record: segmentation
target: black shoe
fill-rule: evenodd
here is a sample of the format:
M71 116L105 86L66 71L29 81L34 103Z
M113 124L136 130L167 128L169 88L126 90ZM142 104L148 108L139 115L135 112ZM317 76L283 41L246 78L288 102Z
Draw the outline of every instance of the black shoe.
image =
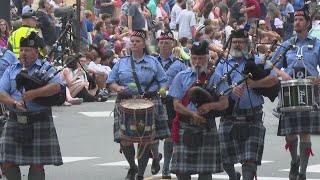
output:
M171 179L171 175L169 171L167 170L163 170L162 173L162 179Z
M134 168L130 168L128 172L126 178L125 176L125 180L135 180L135 177L138 172L138 168L136 165Z
M240 172L236 172L236 174L237 180L240 180L241 178L241 173Z
M289 174L289 179L292 180L296 180L299 174L300 159L298 155L298 161L294 163L295 162L291 162L291 166Z
M143 180L145 178L142 176L138 176L137 174L136 179L137 180Z
M153 159L152 163L151 170L152 175L154 175L158 173L160 169L160 160L158 159Z
M306 176L300 173L298 176L297 180L306 180Z

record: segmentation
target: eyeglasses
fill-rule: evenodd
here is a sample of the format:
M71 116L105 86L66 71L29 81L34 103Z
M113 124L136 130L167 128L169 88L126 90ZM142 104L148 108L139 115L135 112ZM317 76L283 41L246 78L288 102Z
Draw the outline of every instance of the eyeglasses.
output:
M0 24L0 26L6 26L6 24Z

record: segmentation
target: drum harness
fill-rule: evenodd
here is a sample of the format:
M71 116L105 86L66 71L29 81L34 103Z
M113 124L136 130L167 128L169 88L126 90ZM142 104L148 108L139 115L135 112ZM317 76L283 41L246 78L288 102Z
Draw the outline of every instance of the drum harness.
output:
M296 77L301 78L303 78L303 76L307 77L308 73L307 67L306 66L304 62L303 55L303 48L307 47L308 49L312 49L314 46L316 39L317 38L312 38L312 39L307 46L302 46L301 48L297 46L296 47L295 37L291 37L290 40L291 45L295 48L297 47L298 48L296 56L296 60L293 65L293 75L292 73L293 79L296 79ZM304 74L301 74L301 69L299 69L295 68L295 67L299 61L300 60L303 66L302 69L304 69ZM283 65L286 69L287 67L287 62L285 58L284 61ZM299 52L300 50L300 54Z

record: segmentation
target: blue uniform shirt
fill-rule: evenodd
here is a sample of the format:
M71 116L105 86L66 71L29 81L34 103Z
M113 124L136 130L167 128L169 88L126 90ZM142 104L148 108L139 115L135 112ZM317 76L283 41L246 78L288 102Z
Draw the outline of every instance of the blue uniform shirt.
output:
M16 62L18 62L18 60L14 53L12 51L8 50L7 49L3 55L3 53L1 49L0 52L0 80L7 67L15 63Z
M166 86L169 87L170 87L172 83L175 76L180 72L186 69L186 67L184 63L177 59L173 57L172 53L169 57L170 58L164 59L160 56L162 55L159 56L160 60L160 62L164 68L169 62L173 62L172 63L168 69L166 71L165 69L166 73L168 80Z
M320 65L320 60L319 56L320 50L320 40L316 39L314 42L313 48L304 47L302 51L303 58L302 58L304 63L306 66L306 68L311 75L315 77L318 76L319 73L317 69L317 65ZM300 59L296 64L297 59L296 56L299 49L299 55L301 52L301 47L309 45L312 40L313 42L313 38L309 33L305 40L301 41L296 36L294 39L294 44L299 47L296 47L288 51L286 54L288 68L284 69L287 74L291 76L292 76L293 72L294 65L297 67L304 67ZM283 47L280 47L270 61L275 62L276 59L284 50L283 46L287 48L291 43L289 39L282 44ZM279 68L279 69L283 67L283 59L278 63L277 62L276 67Z
M0 93L6 93L10 95L13 99L17 101L21 101L22 99L22 95L20 91L16 89L16 78L17 74L21 71L22 67L22 66L18 60L17 62L16 62L12 65L8 67L4 73L2 78L0 81ZM32 101L27 101L26 104L27 110L30 112L35 112L42 111L48 109L48 108L49 107L40 105ZM35 70L39 67L41 66L41 61L39 58L33 65L27 68L28 72L28 74L32 75ZM48 83L58 83L62 85L64 85L63 84L58 74L55 77L51 79ZM43 78L45 80L52 74L56 71L54 68L51 68ZM50 64L47 62L41 67L40 72L45 69ZM16 109L12 109L12 111L16 111Z
M135 62L136 73L141 86L143 93L146 87L152 80L155 76L155 80L150 87L149 92L155 92L159 91L160 87L165 86L167 81L167 77L161 65L158 60L154 57L150 55L145 54L142 60ZM131 56L127 56L119 59L119 60L114 66L111 72L108 77L107 84L116 83L121 86L124 86L127 95L138 95L138 87L132 88L129 87L130 83L135 83L132 71L131 62Z
M177 74L173 81L173 82L168 95L180 100L182 100L184 96L193 84L197 79L197 76L195 72L193 72L191 68L189 68ZM210 79L209 79L207 87L211 89L214 85L218 83L222 76L216 73L213 73ZM222 91L226 89L227 89L228 85L224 82L215 90L215 93L218 94ZM195 105L191 102L187 105L188 109L192 111L197 111L197 109Z
M240 65L237 69L240 72L238 72L235 69L230 75L232 83L233 84L243 79L244 77L239 73L243 71L244 68L247 60L243 59L239 62L238 62L234 59L228 59L228 64L226 63L221 63L221 62L217 65L216 72L220 74L222 76L230 70L231 70L233 66L237 63ZM250 99L251 97L252 107L256 107L263 104L264 100L262 96L258 94L251 88L249 88L250 98L247 89L244 90L244 94L240 97L239 101L239 105L238 109L251 109ZM260 64L262 59L262 58L257 57L256 56L255 61L256 64ZM275 76L276 76L276 74L273 70L269 73L271 74ZM238 99L238 97L232 96L232 97L236 102ZM268 66L266 62L265 67L265 68Z

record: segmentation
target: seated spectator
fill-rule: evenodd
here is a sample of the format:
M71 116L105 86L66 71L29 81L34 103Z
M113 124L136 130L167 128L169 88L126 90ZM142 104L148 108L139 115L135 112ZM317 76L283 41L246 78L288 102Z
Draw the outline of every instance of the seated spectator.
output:
M98 88L97 94L101 95L102 96L109 96L109 93L106 88L106 82L109 72L110 74L111 69L101 65L100 63L101 59L100 57L97 57L96 60L92 54L93 53L88 52L83 55L86 57L87 62L89 62L88 66L88 70L92 71L91 72L90 75L95 76L95 83L97 84Z
M64 69L60 75L62 80L70 90L71 97L75 97L82 98L84 102L92 102L99 101L97 102L106 101L108 97L101 96L97 96L91 95L97 93L93 91L92 92L93 85L91 85L91 94L89 91L89 81L88 81L86 73L82 68L78 62L78 61L74 60L74 56L69 56L67 59L68 66L67 64L67 68ZM83 57L78 60L83 63L86 63L86 59L87 58ZM68 62L73 61L69 64ZM93 90L98 88L97 87L93 89Z

